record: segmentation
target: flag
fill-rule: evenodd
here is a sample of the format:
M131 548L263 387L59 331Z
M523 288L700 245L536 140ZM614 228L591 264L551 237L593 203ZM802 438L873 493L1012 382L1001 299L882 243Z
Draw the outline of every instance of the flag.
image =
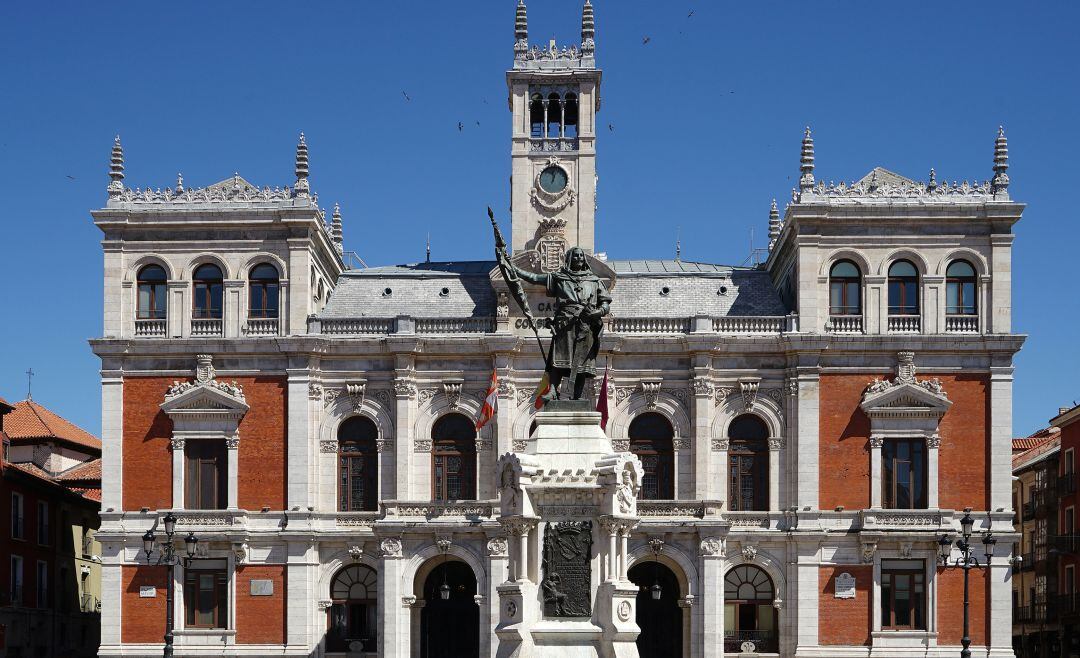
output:
M488 423L494 415L497 404L498 396L497 370L493 370L491 379L479 417L476 422L476 430L478 431Z
M608 420L608 368L605 368L605 373L600 388L597 401L596 409L601 415L600 425L602 429L606 431L606 424Z
M534 393L533 405L536 410L542 409L551 390L549 374L546 370Z

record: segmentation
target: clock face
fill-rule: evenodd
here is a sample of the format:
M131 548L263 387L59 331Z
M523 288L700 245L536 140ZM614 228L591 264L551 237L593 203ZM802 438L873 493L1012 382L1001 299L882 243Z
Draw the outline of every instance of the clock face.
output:
M552 165L544 169L541 173L539 179L539 183L542 189L551 194L556 194L563 191L567 187L568 180L566 171L560 167Z

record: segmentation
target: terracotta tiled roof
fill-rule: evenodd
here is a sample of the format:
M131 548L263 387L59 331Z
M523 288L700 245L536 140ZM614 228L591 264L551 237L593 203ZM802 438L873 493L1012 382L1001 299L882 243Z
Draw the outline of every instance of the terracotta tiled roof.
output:
M91 460L57 475L56 479L62 481L95 481L100 482L102 476L101 465L101 458Z
M85 498L92 500L100 504L101 500L101 490L99 489L72 487L71 490L81 495Z
M14 444L31 442L42 439L54 439L81 447L100 452L102 444L98 438L89 433L32 400L24 400L13 405L15 409L3 419L5 432Z
M0 397L0 407L4 406L12 408L15 406L6 401L3 397Z
M1012 447L1013 451L1025 451L1035 447L1051 439L1048 437L1024 437L1022 438L1014 438L1012 441Z
M9 462L9 466L34 476L42 480L50 482L54 482L53 477L49 475L47 471L30 462L23 462L15 463Z

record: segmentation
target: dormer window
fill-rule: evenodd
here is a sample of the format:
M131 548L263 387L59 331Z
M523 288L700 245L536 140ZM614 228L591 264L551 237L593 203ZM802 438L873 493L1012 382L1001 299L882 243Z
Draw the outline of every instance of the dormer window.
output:
M193 292L193 319L221 319L223 315L223 276L220 268L212 264L206 264L198 267L193 276L194 285Z
M253 267L249 276L249 318L276 319L279 313L279 276L276 268L270 264L264 263Z

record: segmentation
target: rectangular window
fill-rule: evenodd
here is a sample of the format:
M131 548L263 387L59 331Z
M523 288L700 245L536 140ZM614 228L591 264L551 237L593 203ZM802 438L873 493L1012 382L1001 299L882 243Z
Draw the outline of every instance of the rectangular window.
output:
M187 628L227 628L227 587L228 581L224 560L196 560L185 571L184 594L186 624Z
M51 532L49 510L48 502L42 501L38 501L37 506L37 543L40 545L49 545L51 542Z
M36 566L36 575L37 579L36 586L36 606L39 608L46 608L50 605L49 572L49 566L47 562L41 561L37 561Z
M1071 506L1064 509L1064 520L1063 524L1064 534L1071 537L1075 531L1075 508Z
M1071 596L1071 595L1075 594L1075 569L1074 565L1067 565L1065 568L1065 574L1063 586L1064 593Z
M22 494L13 492L11 500L11 537L14 539L24 539L24 503Z
M881 560L881 617L883 629L926 630L925 614L926 606L925 566L922 560Z
M189 509L224 509L226 505L227 470L226 465L226 446L224 440L207 439L187 440L185 447L185 506Z
M23 560L21 556L13 555L10 558L10 600L13 605L20 605L23 600Z
M882 465L883 507L889 509L927 509L927 478L926 445L924 440L894 440L888 439L883 442L882 453Z
M1075 452L1073 448L1070 448L1065 451L1064 468L1064 473L1067 475L1071 474L1075 472Z

